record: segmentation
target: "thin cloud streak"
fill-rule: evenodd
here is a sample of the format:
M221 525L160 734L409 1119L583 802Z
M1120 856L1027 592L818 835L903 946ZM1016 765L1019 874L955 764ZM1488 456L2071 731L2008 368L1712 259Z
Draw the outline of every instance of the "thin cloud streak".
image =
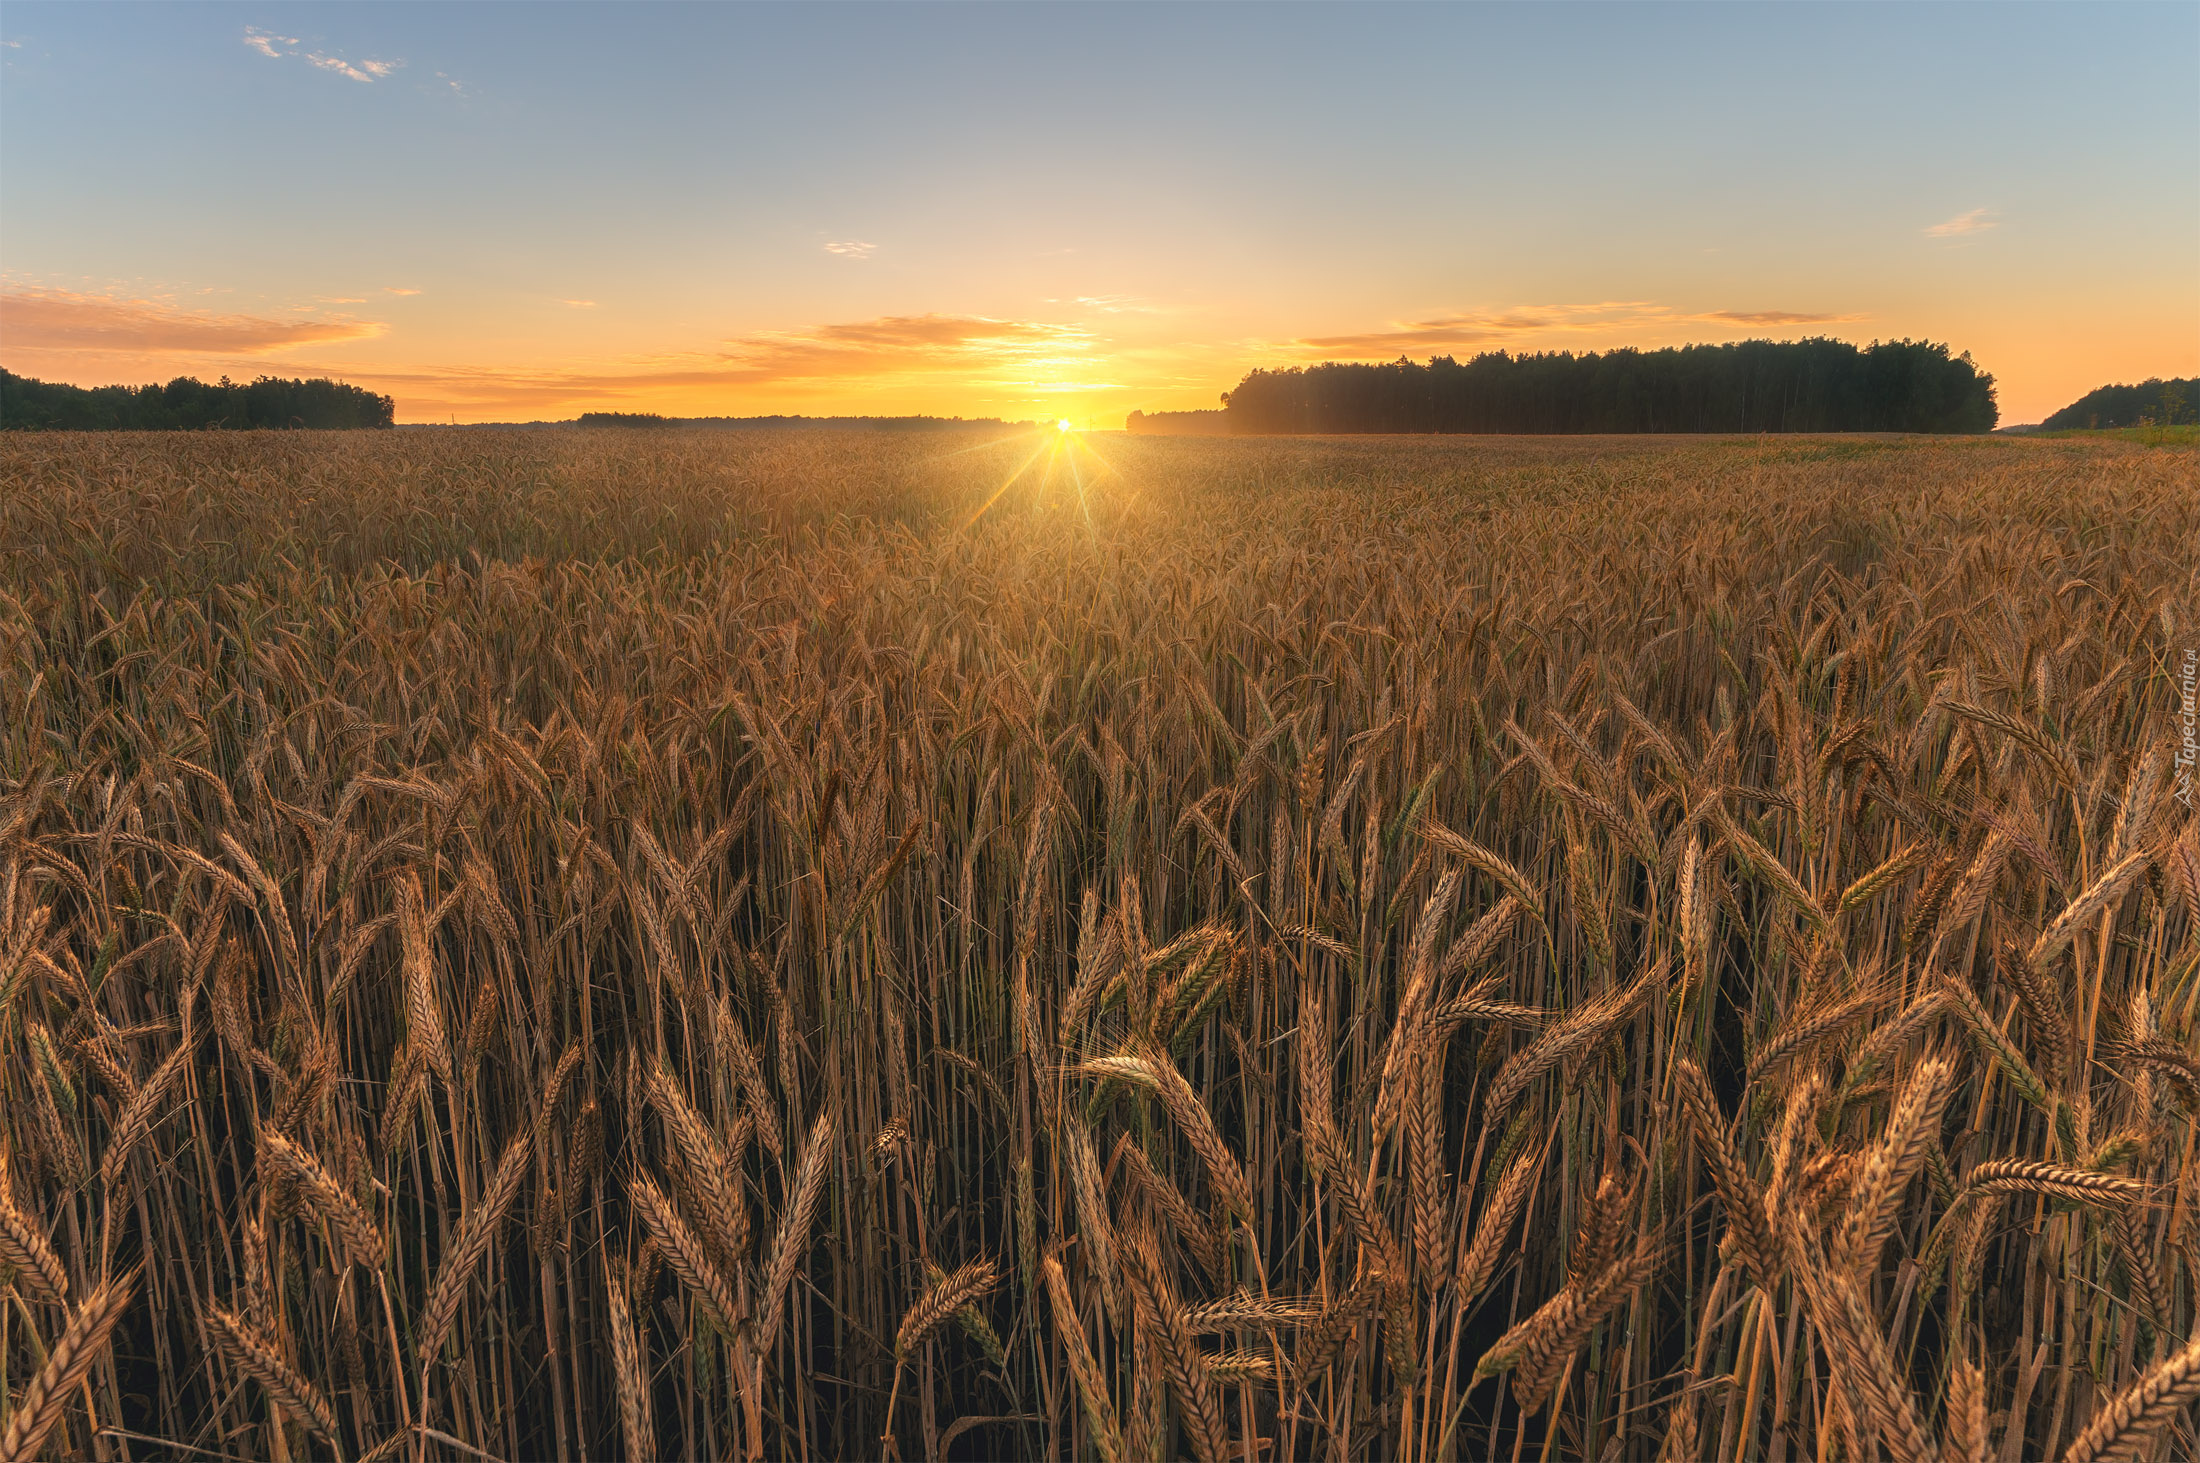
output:
M629 370L448 368L385 372L355 367L340 372L347 380L398 395L404 411L410 398L448 408L549 410L594 402L646 400L664 395L722 391L773 397L802 396L921 383L981 389L1013 384L1029 392L1063 392L1116 387L1080 378L1100 364L1089 352L1095 338L1077 326L966 315L928 314L831 323L804 330L756 333L728 339L719 350L665 355ZM1045 378L1057 371L1077 379L1058 381Z
M1413 322L1397 323L1387 330L1344 335L1303 338L1291 343L1293 349L1316 356L1484 344L1544 334L1602 333L1690 325L1737 329L1846 323L1866 318L1858 314L1781 311L1684 311L1647 301L1610 301L1590 304L1524 305L1502 312L1458 312Z
M1936 238L1960 237L1990 230L1999 224L1988 208L1976 208L1929 227L1923 231L1926 236Z
M156 301L118 298L62 290L15 287L0 293L0 317L5 319L7 340L12 348L122 352L162 355L251 355L309 344L368 339L383 334L387 327L379 322L339 319L283 321L248 315L185 311Z
M405 64L402 60L363 59L355 63L330 53L318 50L300 52L301 39L282 35L254 26L247 26L242 37L243 44L260 55L278 60L296 57L317 68L363 83L371 83L386 79Z
M869 259L878 247L875 243L857 240L828 241L822 246L826 252L836 256L858 261Z

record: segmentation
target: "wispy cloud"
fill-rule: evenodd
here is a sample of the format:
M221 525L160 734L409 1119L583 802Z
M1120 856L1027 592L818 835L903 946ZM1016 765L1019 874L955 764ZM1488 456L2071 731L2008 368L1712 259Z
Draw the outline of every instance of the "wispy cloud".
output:
M1305 338L1292 343L1296 349L1318 356L1400 352L1410 354L1420 349L1488 344L1545 335L1590 334L1606 335L1684 325L1737 329L1834 324L1862 319L1861 315L1787 311L1685 311L1648 301L1610 301L1589 304L1525 305L1502 311L1460 311L1413 322L1397 322L1387 329L1354 334Z
M714 368L730 378L760 383L824 377L843 377L990 367L1012 362L1032 363L1067 353L1078 357L1091 336L1075 326L930 313L921 316L888 316L860 322L829 324L804 331L760 333L728 341Z
M973 386L1012 382L1024 391L1094 389L1078 377L1095 366L1087 352L1093 337L1075 326L971 316L927 314L828 324L801 330L756 333L729 339L719 349L656 357L623 370L453 368L384 373L349 369L346 379L445 409L548 412L599 402L638 401L723 392L723 409L736 410L761 398L804 397L920 381Z
M387 286L382 288L384 293L400 296L416 296L422 292L418 288L391 286Z
M1922 230L1926 236L1936 238L1959 237L1989 230L1997 226L1998 221L1988 208L1975 208Z
M825 252L841 257L856 260L869 259L878 247L875 243L855 240L827 241L823 246Z
M314 67L364 83L372 83L387 78L404 65L404 61L367 58L354 62L322 50L300 50L301 38L281 35L258 27L247 26L243 36L243 43L249 48L271 59L298 57Z
M1157 308L1133 296L1111 294L1075 297L1075 303L1094 312L1108 314L1155 314Z
M279 351L302 345L373 338L387 330L383 323L347 319L277 320L248 315L185 311L161 302L49 289L12 287L0 294L0 313L11 348L105 351L168 355L248 355Z
M404 63L367 59L354 64L336 56L320 52L310 52L305 55L308 62L316 67L362 82L370 83L387 77Z
M557 302L574 309L592 309L597 307L597 301L584 299L562 299Z

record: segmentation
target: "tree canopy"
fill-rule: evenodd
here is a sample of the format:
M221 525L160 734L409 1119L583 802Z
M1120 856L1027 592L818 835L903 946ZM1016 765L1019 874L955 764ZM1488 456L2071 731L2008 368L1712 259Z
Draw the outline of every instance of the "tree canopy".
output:
M1900 340L1860 347L1826 337L1793 342L1760 341L1595 353L1481 354L1464 363L1443 355L1422 366L1404 358L1389 364L1327 363L1300 368L1254 371L1223 399L1232 432L1249 433L1458 433L1987 432L1997 420L1993 378L1944 345Z
M264 376L238 384L225 377L213 384L182 376L162 385L85 387L40 381L0 369L0 428L22 430L136 430L288 428L338 429L391 427L394 420L394 399L330 379L286 379Z
M2200 418L2200 378L2165 379L2152 378L2135 385L2104 385L2046 418L2040 427L2051 430L2111 428L2190 423Z

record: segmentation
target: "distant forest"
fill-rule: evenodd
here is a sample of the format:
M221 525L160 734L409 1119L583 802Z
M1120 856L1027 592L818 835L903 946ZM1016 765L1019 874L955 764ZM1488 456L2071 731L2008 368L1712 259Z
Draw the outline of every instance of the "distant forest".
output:
M1482 354L1462 364L1447 355L1420 365L1404 359L1388 364L1327 363L1301 368L1254 371L1223 398L1229 430L1235 433L1720 433L1869 431L1943 433L1991 432L1997 420L1993 378L1942 345L1901 340L1861 347L1827 337L1793 342L1760 341L1597 353Z
M2040 425L2043 430L2125 428L2146 425L2173 425L2200 420L2200 379L2187 378L2167 380L2152 378L2136 385L2105 385L2046 418Z
M211 385L190 377L179 377L164 385L83 387L41 381L0 370L0 430L137 430L291 428L336 429L391 427L394 417L394 399L326 378L308 380L261 377L247 383L234 383L225 378Z
M1222 435L1232 432L1229 415L1224 411L1204 410L1147 413L1135 410L1127 415L1126 430L1133 434L1168 435Z
M574 425L586 427L651 429L681 427L740 428L798 427L848 429L943 429L967 427L1030 426L1028 422L1008 423L996 418L972 419L925 416L856 416L816 417L780 415L745 417L669 417L653 413L585 412L578 417Z

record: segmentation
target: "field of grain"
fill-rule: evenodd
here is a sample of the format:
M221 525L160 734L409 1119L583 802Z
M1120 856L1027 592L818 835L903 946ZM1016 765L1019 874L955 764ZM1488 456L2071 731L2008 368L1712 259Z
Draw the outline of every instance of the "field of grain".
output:
M2200 452L2116 440L1095 440L1092 447L930 433L18 434L0 447L0 1458L696 1458L1990 1460L2192 1457L2199 1390L2200 831L2176 781L2180 658L2200 643Z

